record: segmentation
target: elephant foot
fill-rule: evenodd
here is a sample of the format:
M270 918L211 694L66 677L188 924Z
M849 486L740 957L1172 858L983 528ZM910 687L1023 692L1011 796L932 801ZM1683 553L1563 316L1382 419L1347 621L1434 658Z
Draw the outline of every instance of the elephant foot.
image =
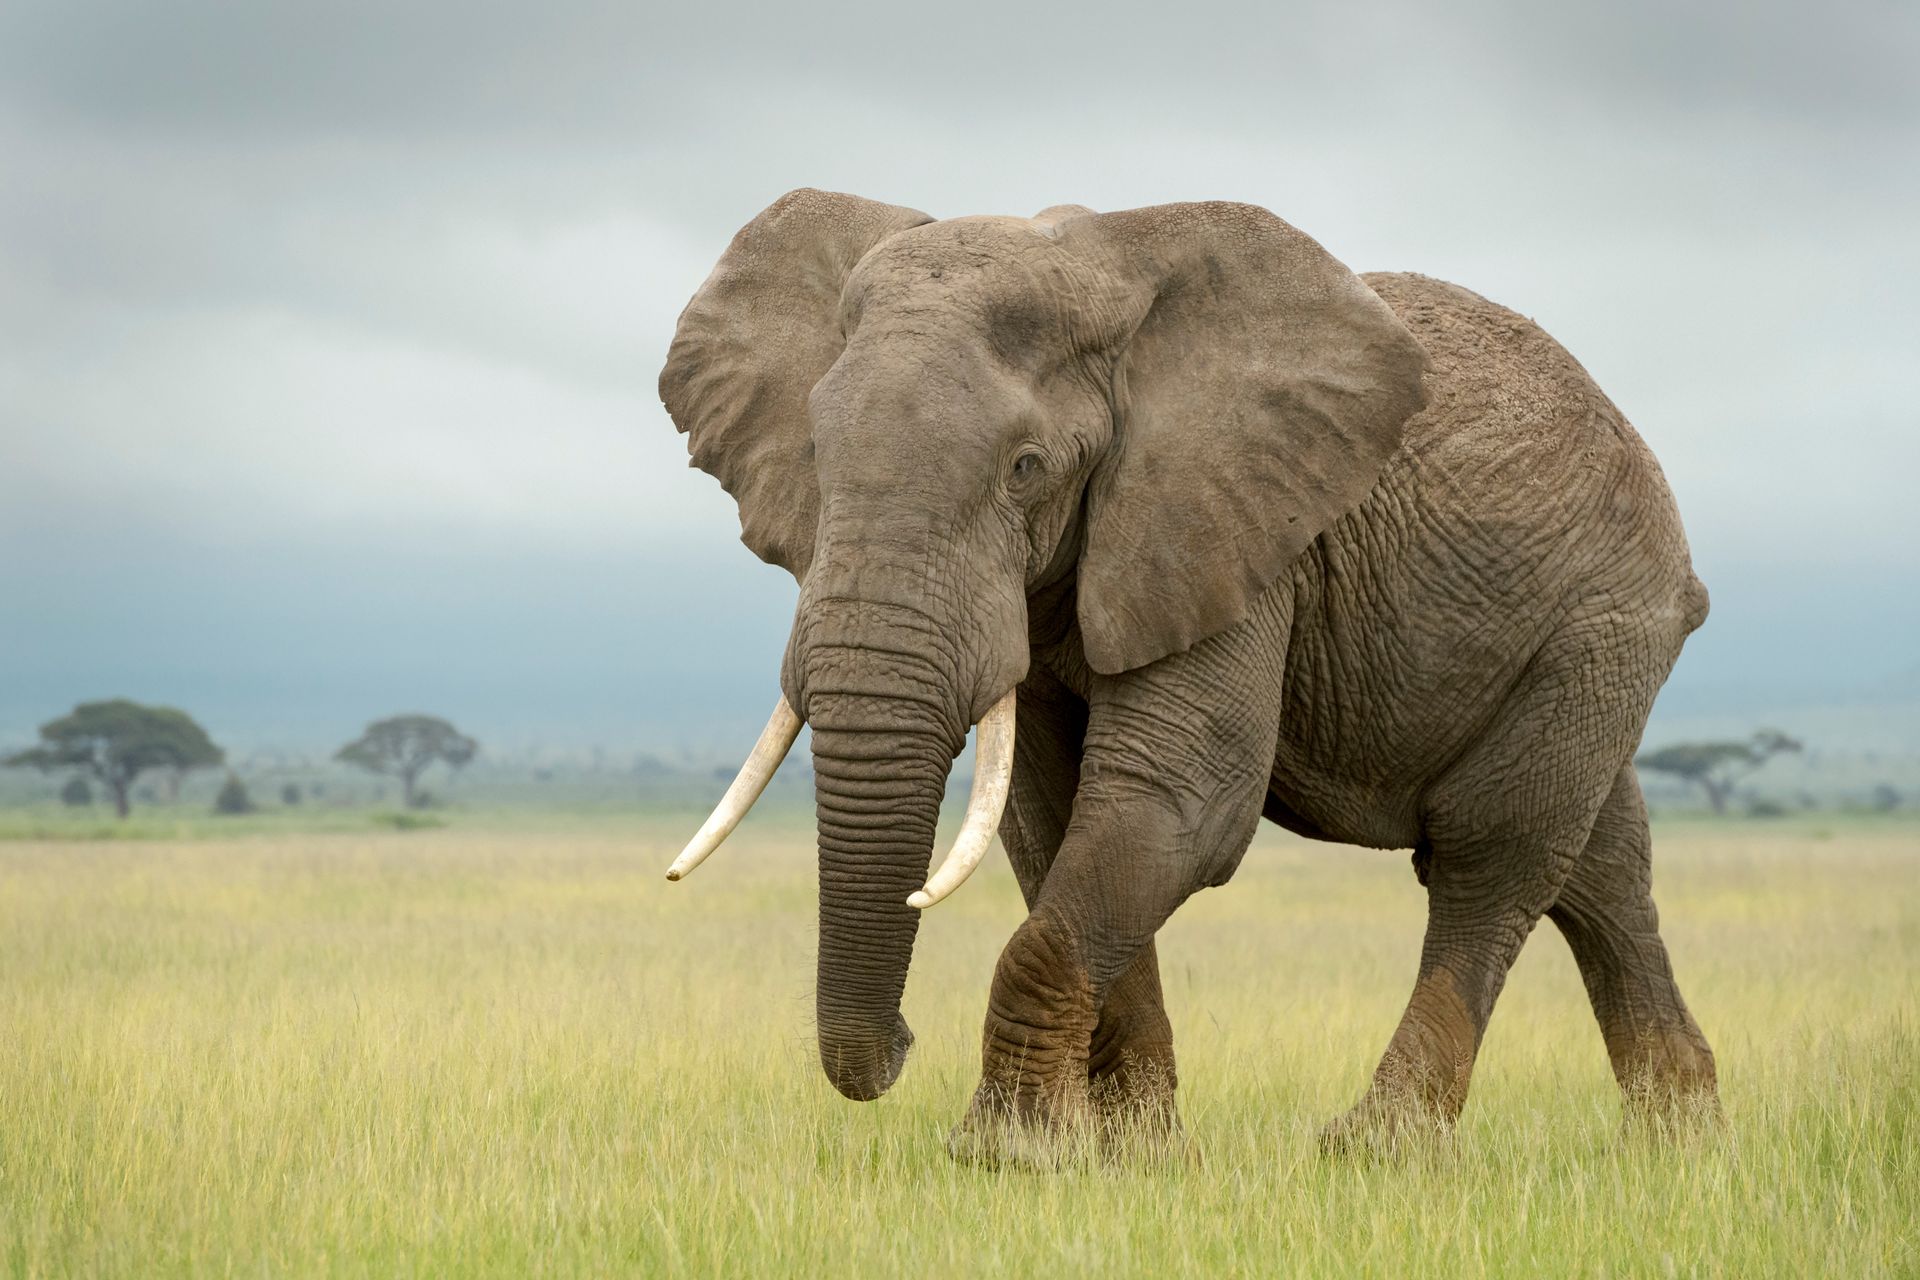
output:
M1714 1130L1721 1118L1714 1058L1697 1031L1675 1031L1641 1037L1627 1050L1613 1054L1622 1093L1623 1128L1629 1135L1678 1136Z
M1009 1094L1006 1090L982 1084L966 1116L950 1133L946 1148L957 1162L987 1167L1050 1171L1097 1162L1113 1164L1198 1163L1198 1152L1179 1120L1170 1079L1160 1075L1135 1073L1119 1078L1103 1077L1083 1087Z
M1328 1154L1398 1157L1436 1149L1449 1141L1465 1100L1472 1070L1478 1034L1449 972L1439 968L1419 981L1408 1009L1359 1104L1321 1130L1320 1146Z
M1449 1142L1454 1134L1452 1118L1410 1094L1383 1094L1371 1091L1360 1103L1322 1128L1319 1140L1322 1152L1331 1156L1396 1159L1434 1150Z
M1181 1122L1175 1102L1176 1081L1170 1049L1163 1053L1126 1053L1122 1067L1090 1080L1088 1099L1098 1125L1103 1153L1109 1160L1133 1163L1173 1160L1191 1162L1197 1159L1197 1149L1190 1141Z
M947 1151L959 1163L984 1167L1050 1171L1087 1162L1097 1154L1100 1143L1100 1123L1083 1090L1076 1098L1066 1089L1047 1095L1009 1095L1006 1091L982 1084L966 1115L948 1136Z
M1714 1134L1721 1130L1724 1118L1716 1088L1712 1082L1676 1086L1674 1082L1662 1079L1657 1081L1637 1081L1623 1091L1622 1133L1628 1140L1684 1141Z
M1176 1119L1165 1125L1117 1127L1103 1118L1089 1116L1084 1122L1053 1126L1024 1121L1011 1116L980 1117L971 1113L950 1132L946 1148L955 1162L986 1168L1008 1168L1036 1172L1051 1172L1100 1164L1200 1166L1200 1151Z
M1033 1172L1050 1172L1092 1163L1098 1155L1098 1139L1091 1128L1052 1129L1004 1117L996 1119L976 1119L970 1115L952 1130L946 1144L950 1156L958 1163L991 1169L1007 1168Z

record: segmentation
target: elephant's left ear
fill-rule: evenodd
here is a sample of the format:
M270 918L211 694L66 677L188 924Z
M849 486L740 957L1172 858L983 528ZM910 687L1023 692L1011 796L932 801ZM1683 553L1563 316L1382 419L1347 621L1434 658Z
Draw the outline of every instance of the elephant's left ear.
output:
M1163 206L1076 218L1062 226L1062 239L1103 260L1142 315L1115 364L1115 447L1090 484L1086 545L1079 571L1078 611L1088 662L1107 675L1147 664L1232 626L1320 533L1363 500L1401 439L1406 420L1423 405L1424 350L1378 296L1315 242L1262 208L1229 202Z

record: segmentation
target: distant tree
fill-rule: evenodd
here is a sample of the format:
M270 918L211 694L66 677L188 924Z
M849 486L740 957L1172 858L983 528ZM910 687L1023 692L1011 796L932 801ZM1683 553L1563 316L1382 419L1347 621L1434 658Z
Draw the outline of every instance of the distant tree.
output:
M447 720L425 715L402 715L371 723L360 738L338 750L335 758L377 774L399 777L403 790L403 804L408 808L420 807L416 784L420 775L434 763L441 762L456 770L472 760L478 750L477 741L458 732Z
M188 770L216 766L224 760L224 753L189 715L174 708L147 706L123 699L79 704L72 713L40 726L41 745L5 758L0 763L50 770L73 768L98 780L113 798L117 815L123 819L129 812L129 793L136 778L149 769Z
M1745 742L1726 741L1677 744L1640 755L1635 762L1639 768L1669 775L1702 787L1715 814L1723 814L1736 784L1776 754L1802 751L1800 742L1776 730L1762 730Z
M281 802L287 806L298 806L302 801L302 792L299 784L288 782L281 789Z
M84 777L76 775L69 780L61 790L59 794L62 803L70 807L86 807L91 805L93 800L92 789Z
M236 773L229 772L226 780L216 796L213 809L217 814L231 816L254 812L255 806L245 785Z
M1890 784L1883 782L1874 787L1869 796L1869 806L1873 811L1884 813L1894 811L1900 807L1903 798L1900 792Z

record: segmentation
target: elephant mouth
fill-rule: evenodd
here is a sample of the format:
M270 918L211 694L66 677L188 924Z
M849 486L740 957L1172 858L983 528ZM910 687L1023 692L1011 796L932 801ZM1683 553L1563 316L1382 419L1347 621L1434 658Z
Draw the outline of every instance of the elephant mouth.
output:
M1016 691L1008 690L979 721L979 748L975 778L961 829L948 854L921 889L908 896L908 904L921 911L943 900L970 877L985 855L1008 799L1014 758ZM761 795L798 736L802 722L782 696L753 750L712 814L669 867L666 879L680 881L724 842Z

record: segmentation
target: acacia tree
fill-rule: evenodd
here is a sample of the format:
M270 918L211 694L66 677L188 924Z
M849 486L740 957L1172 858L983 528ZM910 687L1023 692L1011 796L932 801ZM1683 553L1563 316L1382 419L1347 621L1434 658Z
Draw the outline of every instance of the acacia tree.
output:
M418 807L416 785L420 774L437 761L456 769L468 763L478 751L477 741L460 733L445 719L423 715L401 715L371 723L359 739L341 748L334 758L381 775L396 776L401 780L405 807Z
M1680 778L1703 789L1715 814L1722 814L1737 782L1758 768L1774 755L1803 750L1800 742L1776 730L1761 730L1746 742L1726 741L1677 744L1641 755L1635 762L1638 767Z
M190 716L175 708L142 705L123 698L80 704L69 714L40 726L41 745L4 758L2 764L50 770L73 768L98 780L113 798L117 817L125 818L130 811L129 792L140 774L153 768L183 772L220 765L225 754Z

